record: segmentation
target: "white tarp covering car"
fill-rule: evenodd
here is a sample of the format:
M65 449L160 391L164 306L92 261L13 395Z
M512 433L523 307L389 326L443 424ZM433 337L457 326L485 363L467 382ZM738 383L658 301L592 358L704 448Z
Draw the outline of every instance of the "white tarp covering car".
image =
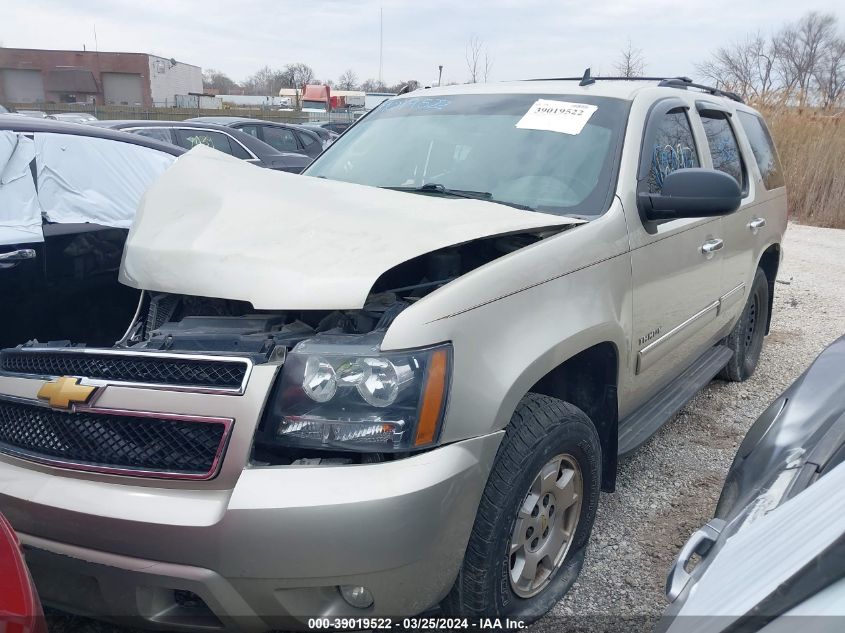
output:
M30 166L31 161L35 158L35 144L33 140L10 131L0 131L0 245L24 242L43 241L41 211L36 189Z
M93 223L114 228L129 228L144 190L176 159L170 155L127 143L116 143L111 140L66 134L36 132L30 135L6 130L0 132L0 244L42 241L42 219L56 223ZM35 176L30 166L34 157L36 166Z

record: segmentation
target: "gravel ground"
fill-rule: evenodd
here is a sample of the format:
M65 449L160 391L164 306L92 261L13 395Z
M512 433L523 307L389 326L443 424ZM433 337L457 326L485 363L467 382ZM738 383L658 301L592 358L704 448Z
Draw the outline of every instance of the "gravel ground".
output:
M691 533L711 518L726 473L741 439L756 418L810 363L823 348L845 332L845 231L790 224L787 232L784 257L775 291L773 323L755 375L743 384L714 381L681 410L654 438L620 464L616 493L603 494L583 571L573 590L546 617L531 628L535 631L561 631L561 616L571 623L603 622L602 628L617 628L624 621L627 629L648 628L664 609L663 585L670 562ZM127 633L111 626L61 618L52 622L51 633L86 630L92 633Z

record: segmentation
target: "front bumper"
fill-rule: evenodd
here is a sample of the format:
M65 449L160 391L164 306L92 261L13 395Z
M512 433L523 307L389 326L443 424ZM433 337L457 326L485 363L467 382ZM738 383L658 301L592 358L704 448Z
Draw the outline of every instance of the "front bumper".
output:
M245 469L232 490L161 488L92 478L62 477L8 457L0 461L0 507L20 533L43 603L67 610L150 628L252 630L301 627L312 616L347 617L415 615L439 603L454 582L475 517L477 506L503 433L497 433L442 447L407 459L370 465L326 467L266 467ZM348 606L336 589L341 584L367 586L376 600L366 611Z

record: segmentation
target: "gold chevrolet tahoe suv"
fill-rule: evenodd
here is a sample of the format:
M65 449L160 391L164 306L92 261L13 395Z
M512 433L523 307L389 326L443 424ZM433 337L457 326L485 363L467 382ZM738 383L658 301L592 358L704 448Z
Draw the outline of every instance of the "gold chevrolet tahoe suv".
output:
M755 370L769 322L787 215L782 171L761 115L732 95L685 80L606 80L582 78L421 89L389 100L357 122L300 176L261 170L203 146L186 153L147 190L129 235L121 270L122 282L145 292L124 338L107 350L33 341L1 352L0 361L0 508L18 531L45 605L165 630L255 630L325 626L351 618L365 627L438 609L447 617L538 618L568 591L582 566L601 490L613 491L618 458L641 445L712 377L743 381Z

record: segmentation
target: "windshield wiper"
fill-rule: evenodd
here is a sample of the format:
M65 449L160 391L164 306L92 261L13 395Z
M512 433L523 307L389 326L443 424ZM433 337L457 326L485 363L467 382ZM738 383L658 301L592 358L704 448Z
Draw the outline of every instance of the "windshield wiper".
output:
M427 183L420 186L383 186L379 188L399 191L417 193L442 195L461 198L483 200L499 204L510 206L521 210L536 211L532 207L516 203L494 199L490 192L454 189L448 188L441 184L435 183Z
M420 186L385 186L380 188L400 191L438 194L462 198L477 199L488 199L492 198L492 194L488 192L452 189L448 188L441 184L435 183L427 183Z

